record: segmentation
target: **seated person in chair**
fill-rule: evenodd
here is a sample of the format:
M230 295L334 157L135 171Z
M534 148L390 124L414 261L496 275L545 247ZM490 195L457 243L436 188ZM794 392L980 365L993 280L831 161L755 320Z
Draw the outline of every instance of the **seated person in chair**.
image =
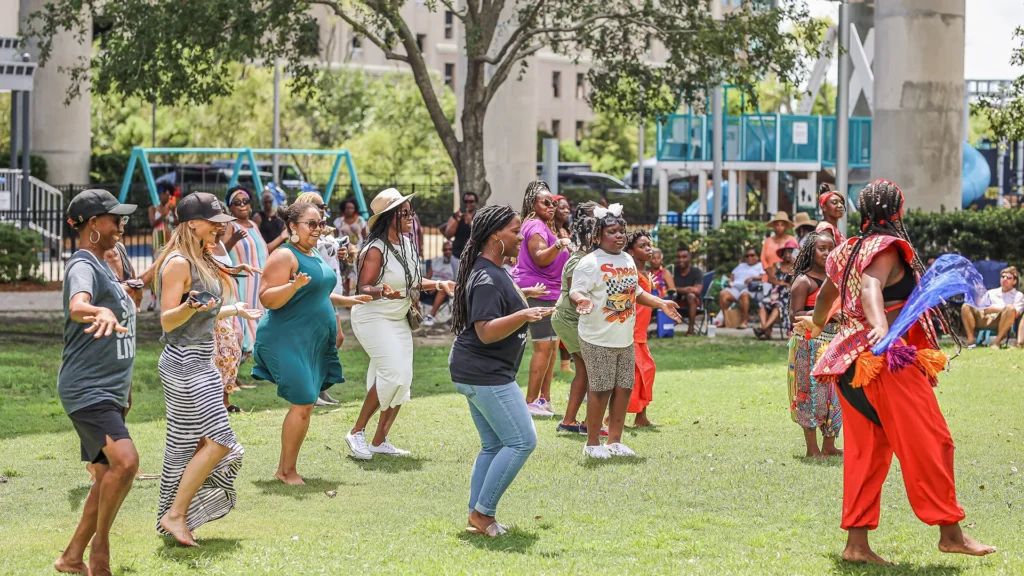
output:
M975 308L965 303L961 309L961 315L967 338L966 342L970 345L975 341L976 330L992 330L997 332L997 337L990 347L998 350L1002 341L1006 338L1013 326L1015 321L1024 311L1024 294L1017 290L1019 275L1018 270L1012 266L1002 270L1000 274L1000 287L987 291L991 304L988 308L981 309ZM1020 342L1020 335L1018 330L1018 342Z
M701 306L701 299L703 288L703 271L692 265L692 256L689 246L680 246L677 251L675 272L673 278L676 294L675 298L681 312L685 308L689 320L688 329L684 336L693 336L695 332L696 313Z
M751 284L760 281L765 274L757 251L753 248L747 248L744 255L744 261L734 268L729 279L729 286L723 288L719 295L719 303L722 311L727 310L733 302L738 302L742 320L739 328L744 329L748 326L751 301L754 295L751 289Z
M459 266L459 260L453 257L453 247L452 242L446 240L443 245L443 253L442 257L435 258L430 260L430 268L425 278L441 281L449 280L454 282L457 277ZM424 317L423 325L428 327L433 325L435 321L435 317L441 305L447 300L448 296L443 290L433 290L425 292L435 295L434 302L430 313Z

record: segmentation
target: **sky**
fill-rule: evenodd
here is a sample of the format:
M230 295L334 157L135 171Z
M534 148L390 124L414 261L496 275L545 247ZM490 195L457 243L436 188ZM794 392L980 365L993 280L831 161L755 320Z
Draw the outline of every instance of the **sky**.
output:
M966 18L965 79L1012 79L1024 73L1024 68L1010 66L1009 59L1013 48L1020 46L1020 40L1014 40L1013 35L1016 25L1024 26L1024 0L966 0ZM813 16L829 16L834 21L838 21L838 3L827 0L806 0ZM836 74L836 66L831 66L829 77L831 82L835 82Z

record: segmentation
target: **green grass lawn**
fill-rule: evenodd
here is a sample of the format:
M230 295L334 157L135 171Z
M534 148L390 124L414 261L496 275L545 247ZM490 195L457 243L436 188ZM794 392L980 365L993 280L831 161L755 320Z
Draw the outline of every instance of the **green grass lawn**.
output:
M901 565L888 571L844 564L838 557L846 537L840 528L842 462L805 460L801 430L789 419L785 388L785 347L740 340L677 340L652 344L659 371L650 413L659 428L628 432L624 439L641 457L596 464L581 456L582 437L555 433L555 419L538 419L539 446L500 504L499 519L516 525L511 535L494 540L467 536L464 531L471 465L480 445L463 398L455 392L447 373L447 347L417 348L413 400L404 408L393 431L392 442L413 452L413 457L356 462L348 458L344 439L363 396L367 359L360 350L343 350L341 357L349 382L334 389L342 405L316 411L299 463L307 487L286 487L273 479L285 406L270 385L240 392L234 400L249 413L232 416L232 424L247 453L238 484L238 507L227 517L197 530L201 548L184 549L155 534L158 481L136 481L113 528L112 565L116 574L348 574L371 573L640 574L956 574L1024 574L1024 443L1021 352L971 351L957 361L936 391L957 443L957 483L969 534L1001 549L985 559L946 556L936 550L938 530L924 525L912 514L895 461L885 488L881 528L872 534L876 551ZM0 340L0 473L9 479L0 485L0 574L46 574L70 537L88 489L88 476L78 458L78 440L55 395L60 342ZM157 371L158 343L140 343L136 362L135 404L128 421L145 473L160 473L165 428L163 402ZM568 376L556 373L555 404L564 408Z

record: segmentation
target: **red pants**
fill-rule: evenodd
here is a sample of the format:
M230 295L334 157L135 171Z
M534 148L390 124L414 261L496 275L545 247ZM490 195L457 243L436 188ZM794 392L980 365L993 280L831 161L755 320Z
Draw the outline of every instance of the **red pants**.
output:
M656 368L654 360L646 342L634 342L635 360L635 377L627 412L635 414L643 411L653 398L653 387Z
M842 529L861 528L876 529L879 522L881 490L889 470L893 453L899 459L909 501L919 519L928 525L950 525L960 521L966 516L956 497L953 460L954 446L948 427L940 410L931 385L926 376L914 365L893 374L884 366L878 378L863 388L865 394L877 412L882 427L877 426L854 408L840 394L844 423L844 479Z

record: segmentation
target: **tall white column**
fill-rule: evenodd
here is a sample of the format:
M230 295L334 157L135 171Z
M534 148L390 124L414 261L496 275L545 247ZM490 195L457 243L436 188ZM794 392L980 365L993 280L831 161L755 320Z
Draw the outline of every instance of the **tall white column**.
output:
M728 204L728 208L729 220L736 220L739 214L738 209L738 176L737 171L731 169L728 173L728 185L729 189Z
M779 181L779 175L778 171L767 171L767 213L774 215L779 209L779 201L778 203L779 193L778 187Z
M872 178L884 177L895 181L904 192L908 207L936 211L943 207L952 210L960 209L962 202L961 187L964 91L965 0L877 0L875 10L874 113L872 127Z
M698 200L699 230L702 231L706 230L708 210L708 173L702 169L698 174Z
M736 213L745 218L747 215L747 170L740 170L738 183L736 185Z
M667 214L668 210L669 179L667 170L663 169L660 169L657 174L659 195L658 200L658 212L659 216L663 216Z

